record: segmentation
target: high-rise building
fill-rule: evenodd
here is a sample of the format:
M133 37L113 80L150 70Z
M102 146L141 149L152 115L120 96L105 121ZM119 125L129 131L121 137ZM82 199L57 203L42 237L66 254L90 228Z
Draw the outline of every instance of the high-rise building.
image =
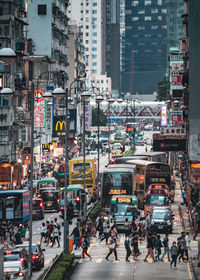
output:
M168 52L171 47L179 47L179 39L184 37L184 27L182 23L182 17L181 17L184 13L184 5L183 0L168 0L166 1L167 5L167 50Z
M125 33L122 64L121 85L122 92L139 93L148 94L156 91L158 81L163 77L166 71L167 61L167 22L166 18L167 14L167 8L166 1L160 0L135 0L133 1L125 1Z
M104 72L106 72L108 77L111 77L112 81L112 88L113 96L118 96L120 91L120 0L104 0L103 5L103 31L103 47L104 45L103 60L104 64L103 65Z
M68 63L67 58L67 30L68 20L67 13L68 1L54 0L35 0L28 3L28 11L27 15L28 19L28 38L32 39L34 47L34 55L39 56L47 56L51 63L51 68L48 70L59 72L67 72L67 67Z
M77 25L81 27L81 31L83 35L83 43L85 47L85 53L86 71L89 76L102 74L102 0L70 0L70 9L68 14L71 19L75 21Z

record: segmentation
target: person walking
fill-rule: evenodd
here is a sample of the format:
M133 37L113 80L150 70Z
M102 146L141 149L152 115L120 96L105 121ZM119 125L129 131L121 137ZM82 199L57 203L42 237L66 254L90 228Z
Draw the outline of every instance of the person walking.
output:
M139 236L138 232L134 232L133 234L132 243L131 245L133 246L133 259L136 260L139 255L139 249L138 244L139 240Z
M155 257L155 258L158 262L160 259L162 244L162 243L160 239L160 235L158 233L156 243L155 242L155 247L157 254Z
M117 252L116 248L117 248L116 238L110 238L109 247L108 245L109 249L109 252L106 257L105 259L108 260L109 257L113 252L115 256L115 260L118 260L117 256Z
M88 253L87 251L88 249L88 244L87 239L85 236L82 244L82 259L85 259L85 255L87 255L90 259L91 262L92 258Z
M108 244L109 232L110 230L109 221L105 222L107 221L104 221L103 226L103 232L104 236L100 239L100 242L104 240L105 238L106 240L106 246Z
M124 222L124 230L125 236L129 235L130 233L130 227L131 229L130 224L128 218L126 218Z
M147 250L148 248L147 254L144 260L144 262L148 262L147 260L148 256L151 256L153 260L154 261L155 261L153 251L153 244L152 235L153 234L149 233L147 235Z
M126 251L126 259L124 259L128 262L129 262L129 258L131 254L130 243L130 235L126 235L125 239L124 244Z
M99 232L99 239L101 239L103 232L103 219L101 213L98 218L97 216L96 225L96 227Z
M77 248L78 250L78 245L80 237L80 231L78 225L78 223L77 223L72 232L70 235L70 238L73 234L74 236L75 251Z
M185 258L184 260L184 253L183 242L182 237L179 237L177 240L178 253L178 257L177 257L180 263L181 257L184 263Z
M52 245L49 247L53 247L56 239L58 246L56 247L60 247L59 236L59 232L58 227L54 224L53 234Z
M178 249L176 245L176 242L174 241L171 247L170 251L171 255L171 259L172 259L170 264L170 268L172 268L172 264L174 263L174 268L176 268L177 259L178 255Z
M186 232L185 238L186 246L185 253L187 262L189 260L188 251L190 244L191 240L190 242L189 232Z
M163 254L161 258L161 261L163 261L165 255L167 254L168 260L168 262L170 262L169 247L169 242L168 233L166 233L164 238L163 241L164 250Z
M47 228L44 222L42 224L42 228L40 242L40 247L43 239L44 239L46 243L47 233Z

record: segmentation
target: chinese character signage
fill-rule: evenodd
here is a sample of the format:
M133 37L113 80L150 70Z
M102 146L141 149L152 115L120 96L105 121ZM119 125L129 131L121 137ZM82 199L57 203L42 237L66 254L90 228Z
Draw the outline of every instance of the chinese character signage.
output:
M45 134L48 135L52 135L52 111L53 113L52 107L52 103L48 102L46 102L46 119L45 130Z
M175 76L171 76L171 88L172 90L179 89L183 89L182 81L182 77L184 76L181 75L177 75Z
M166 135L181 136L185 136L186 134L186 130L185 128L177 127L161 127L160 132L161 135Z
M89 131L92 124L92 109L90 104L89 103L85 105L85 128L86 132L88 129Z
M34 100L35 98L34 105L34 127L39 128L44 128L45 126L45 102L43 98L44 92L43 90L39 89L34 91Z
M161 127L166 126L167 126L167 105L162 105L161 108Z
M172 111L170 114L171 121L172 125L180 125L184 124L183 113L182 111L178 111L176 112Z

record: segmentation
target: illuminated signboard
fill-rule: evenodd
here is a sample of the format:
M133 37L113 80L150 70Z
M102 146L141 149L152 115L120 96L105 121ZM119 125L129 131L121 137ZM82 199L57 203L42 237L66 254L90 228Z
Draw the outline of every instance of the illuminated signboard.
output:
M117 195L126 194L126 189L111 189L109 193L109 194L113 195Z
M40 89L36 90L35 89L34 96L34 100L35 98L34 105L34 127L39 128L44 128L45 126L45 102L43 98L44 91Z
M131 203L132 201L132 199L131 198L123 197L125 198L120 197L122 198L117 198L117 202L120 203Z
M164 178L150 178L150 181L154 183L156 182L161 183L161 182L164 183L166 182L166 179Z
M162 105L161 108L161 126L167 126L167 105Z

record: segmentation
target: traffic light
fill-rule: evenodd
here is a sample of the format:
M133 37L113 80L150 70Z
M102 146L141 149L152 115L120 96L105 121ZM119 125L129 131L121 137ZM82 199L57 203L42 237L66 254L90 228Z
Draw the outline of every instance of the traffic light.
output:
M78 195L76 198L76 206L79 211L80 209L80 197Z

